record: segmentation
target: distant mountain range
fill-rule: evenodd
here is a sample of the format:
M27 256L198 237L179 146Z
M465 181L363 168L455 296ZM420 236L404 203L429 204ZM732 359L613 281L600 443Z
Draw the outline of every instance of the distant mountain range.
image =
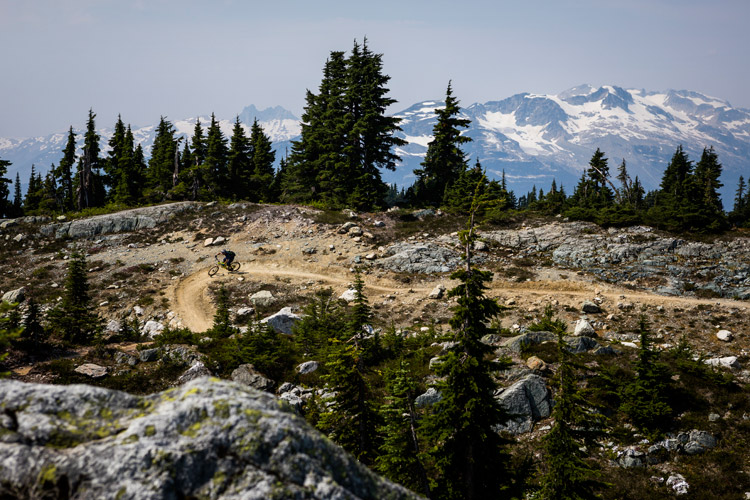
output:
M570 194L595 150L600 147L610 160L610 170L613 174L624 157L631 177L638 176L648 190L658 187L663 171L677 147L681 144L693 160L698 161L703 147L713 146L724 168L722 193L725 207L730 210L739 175L750 177L750 110L733 107L726 101L686 90L655 92L611 86L595 87L582 85L556 95L518 94L500 101L472 104L462 109L462 114L473 122L466 133L474 141L464 146L472 164L478 158L491 177L501 177L503 170L510 185L520 196L534 186L547 190L553 178ZM401 118L402 136L409 144L396 150L403 160L395 172L383 171L383 178L388 182L408 187L414 180L413 171L423 159L435 120L434 110L443 105L443 101L423 101L395 114ZM43 171L59 161L68 133L64 132L44 137L24 139L0 139L0 158L14 162L9 171L13 179L20 170L22 183L26 184L32 162ZM255 117L274 143L280 157L300 132L299 119L281 106L260 110L248 105L238 116L249 129ZM156 124L132 130L148 154L153 143ZM178 135L191 136L197 117L173 122ZM221 120L220 125L227 138L231 135L233 120ZM113 130L99 129L104 150ZM208 124L209 117L200 117L202 123Z

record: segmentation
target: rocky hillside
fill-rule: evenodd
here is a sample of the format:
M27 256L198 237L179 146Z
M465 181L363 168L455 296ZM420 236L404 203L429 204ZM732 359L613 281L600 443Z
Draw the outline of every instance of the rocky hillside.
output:
M54 342L34 351L14 344L4 365L15 381L2 385L16 403L32 392L42 410L6 410L0 442L27 446L12 456L31 461L26 473L16 472L9 484L31 497L40 488L99 488L92 452L122 465L100 477L134 477L115 481L136 498L149 487L171 488L167 461L150 471L135 471L116 454L150 450L152 465L162 445L170 445L168 456L186 470L210 462L210 471L197 474L182 495L229 496L257 476L262 486L273 476L304 498L368 498L342 481L323 454L302 473L288 468L276 448L302 456L320 439L296 430L303 444L291 451L273 441L276 413L258 439L271 441L260 462L238 449L244 415L276 411L294 429L299 420L275 406L274 399L226 382L194 381L210 374L274 394L303 415L310 401L331 397L320 377L324 359L291 358L287 371L266 372L248 364L231 367L205 333L214 322L216 292L221 285L230 292L232 320L242 333L260 319L288 338L316 295L329 288L343 305L352 300L353 270L360 269L374 317L371 331L396 335L420 354L415 357L423 391L414 404L424 412L442 396L431 387L437 357L452 347L443 337L455 302L444 293L455 284L448 275L462 263L455 232L465 226L463 218L428 211L367 214L321 212L307 207L181 203L75 220L23 219L0 222L0 289L5 300L18 302L24 314L32 297L46 313L60 300L68 262L74 249L86 252L92 302L105 325L99 345L73 346ZM710 241L692 241L641 227L604 230L594 225L557 219L521 220L482 228L474 260L495 274L487 293L505 307L485 341L513 366L497 376L497 398L514 416L502 430L515 437L517 448L535 455L540 439L550 427L556 389L551 379L557 368L553 334L535 327L548 309L567 325L566 348L580 356L590 371L606 369L627 378L638 349L640 319L647 319L659 350L673 359L673 393L683 400L670 433L650 440L621 421L596 449L608 479L629 482L659 498L681 491L701 491L711 481L723 481L716 459L722 454L747 465L748 455L735 446L747 433L750 333L747 301L750 297L750 238L741 232ZM216 253L226 247L236 251L240 272L207 275ZM239 437L225 441L227 454L215 458L216 428L230 424ZM129 391L134 396L74 385L67 389L18 383L83 383ZM337 490L306 491L310 474ZM181 441L183 435L198 437L204 447L188 452ZM376 498L375 488L393 488L365 475L364 489ZM89 415L108 415L91 426L93 434L79 435ZM51 422L40 429L23 428L21 417ZM195 337L162 335L184 327L199 334ZM750 483L743 480L718 497L729 498ZM45 442L66 438L65 453ZM56 398L69 409L44 406ZM226 410L216 400L238 401ZM717 472L702 476L696 473L703 466ZM153 419L154 434L143 427ZM161 430L157 422L174 421ZM689 349L690 360L678 358ZM395 488L387 494L408 494Z

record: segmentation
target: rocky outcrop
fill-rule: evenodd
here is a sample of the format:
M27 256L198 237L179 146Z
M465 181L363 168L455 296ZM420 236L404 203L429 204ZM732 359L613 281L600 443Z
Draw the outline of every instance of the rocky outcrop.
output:
M493 231L482 233L484 240L491 240L521 256L543 255L551 258L555 265L586 270L607 281L620 283L647 279L658 274L666 274L664 283L652 287L658 293L674 295L700 291L732 298L750 299L750 238L734 238L730 240L717 240L711 243L700 243L657 234L653 229L641 226L603 229L591 223L581 222L547 224L539 227Z
M294 325L302 319L299 315L293 313L291 307L284 307L276 313L261 320L261 323L268 323L276 332L290 335L292 334Z
M191 202L181 202L164 205L132 209L110 214L43 226L40 230L41 234L54 237L58 239L67 237L74 238L90 238L98 235L133 231L141 229L152 228L168 220L176 214L199 207L199 203Z
M515 435L531 431L534 422L550 416L552 407L550 396L543 377L533 374L525 377L507 388L500 390L495 396L511 418L506 423L500 426L498 430L503 430Z
M162 393L142 397L84 385L61 386L30 384L9 380L0 381L0 498L152 499L177 498L250 499L284 498L317 499L405 499L418 497L404 488L382 479L315 430L274 396L230 382L201 378Z
M453 271L461 262L459 254L452 250L437 245L433 243L416 244L412 243L398 243L387 247L386 252L387 257L377 260L375 265L394 272L420 273L429 274Z

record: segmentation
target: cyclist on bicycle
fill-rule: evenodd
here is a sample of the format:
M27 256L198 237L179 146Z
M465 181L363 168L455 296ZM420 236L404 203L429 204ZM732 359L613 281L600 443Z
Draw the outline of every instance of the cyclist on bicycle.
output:
M224 256L222 261L221 262L224 267L229 268L235 257L235 253L229 250L225 249L222 250L222 251L217 254L216 254L215 258L218 260L219 255L223 255Z

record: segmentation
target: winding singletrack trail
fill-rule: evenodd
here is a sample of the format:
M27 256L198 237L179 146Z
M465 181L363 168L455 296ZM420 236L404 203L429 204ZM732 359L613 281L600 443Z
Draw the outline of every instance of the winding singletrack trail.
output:
M352 275L332 270L328 275L303 269L272 264L259 264L250 262L242 264L240 271L230 275L223 271L212 279L207 273L208 268L203 268L181 280L172 290L172 307L184 326L195 332L203 332L212 326L215 309L209 293L209 286L212 281L220 282L243 274L272 280L286 278L296 281L314 281L332 286L337 294L342 292L352 283ZM699 299L691 297L679 297L665 296L644 292L638 292L610 285L571 281L537 281L518 283L503 281L493 281L489 286L488 295L494 297L503 296L518 296L536 299L544 297L553 297L561 302L579 303L596 295L596 289L601 289L598 294L612 303L626 301L635 303L685 308L698 305L719 304L728 307L745 307L747 303L726 299ZM443 276L437 277L426 287L405 285L392 279L363 275L366 293L397 294L405 301L414 301L424 298L439 282L451 287L455 283ZM410 294L405 291L415 292Z

